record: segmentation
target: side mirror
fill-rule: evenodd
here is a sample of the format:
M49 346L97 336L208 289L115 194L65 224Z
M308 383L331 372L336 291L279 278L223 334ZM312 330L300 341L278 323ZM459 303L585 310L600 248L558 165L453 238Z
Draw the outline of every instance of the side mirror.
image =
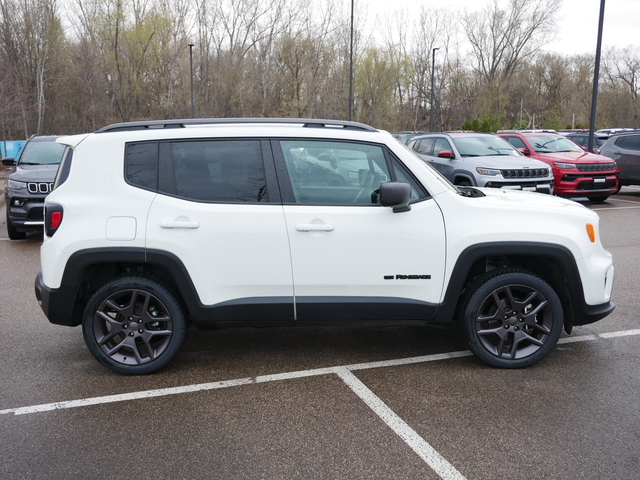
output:
M443 150L444 151L440 151L437 155L437 157L442 158L447 158L451 159L455 157L454 156L451 151Z
M524 148L518 148L517 150L521 153L526 156L530 156L531 154L531 153L528 149Z
M15 166L16 164L14 157L6 157L2 159L2 165L5 166Z
M400 182L384 182L380 184L380 192L379 196L380 204L385 207L392 207L394 213L406 212L412 209L409 204L411 199L411 188L408 183Z

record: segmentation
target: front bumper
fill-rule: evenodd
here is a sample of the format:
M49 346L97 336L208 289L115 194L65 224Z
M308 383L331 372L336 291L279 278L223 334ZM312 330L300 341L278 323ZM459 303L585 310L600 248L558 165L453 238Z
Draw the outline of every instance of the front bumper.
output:
M5 206L7 210L7 214L12 225L18 232L27 232L42 231L44 227L44 203L45 197L19 196L12 196L10 192L5 192Z

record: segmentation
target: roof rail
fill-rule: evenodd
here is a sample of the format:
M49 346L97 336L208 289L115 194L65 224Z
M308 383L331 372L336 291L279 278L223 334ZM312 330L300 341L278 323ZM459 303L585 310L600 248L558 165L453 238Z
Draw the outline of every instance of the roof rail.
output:
M118 123L103 127L96 131L96 133L114 132L121 131L131 131L149 129L182 128L189 126L230 124L300 124L304 127L309 128L341 128L346 129L376 132L376 129L368 125L355 122L335 120L313 119L285 118L210 118L208 119L185 119L163 120L145 121Z

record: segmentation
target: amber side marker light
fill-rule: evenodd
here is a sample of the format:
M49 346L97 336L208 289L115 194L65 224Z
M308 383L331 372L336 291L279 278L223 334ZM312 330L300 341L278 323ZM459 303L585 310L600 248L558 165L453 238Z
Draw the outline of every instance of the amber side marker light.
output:
M593 225L591 224L586 224L586 228L587 232L589 238L592 243L595 243L595 230Z

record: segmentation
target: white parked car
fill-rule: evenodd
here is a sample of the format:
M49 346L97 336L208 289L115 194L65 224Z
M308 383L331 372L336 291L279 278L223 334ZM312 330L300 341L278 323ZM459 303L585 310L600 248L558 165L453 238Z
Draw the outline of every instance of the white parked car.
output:
M529 366L545 357L554 347L562 330L600 320L614 309L611 297L614 272L611 255L601 246L597 214L577 203L547 195L487 188L456 187L388 134L363 124L324 120L282 119L217 119L139 122L111 125L94 133L60 138L67 148L52 191L45 201L45 238L41 250L41 269L36 280L36 296L51 323L83 327L85 341L92 354L109 369L126 374L146 374L164 367L179 350L189 325L204 327L316 325L355 322L397 322L427 324L456 322L476 356L490 365L509 368Z

